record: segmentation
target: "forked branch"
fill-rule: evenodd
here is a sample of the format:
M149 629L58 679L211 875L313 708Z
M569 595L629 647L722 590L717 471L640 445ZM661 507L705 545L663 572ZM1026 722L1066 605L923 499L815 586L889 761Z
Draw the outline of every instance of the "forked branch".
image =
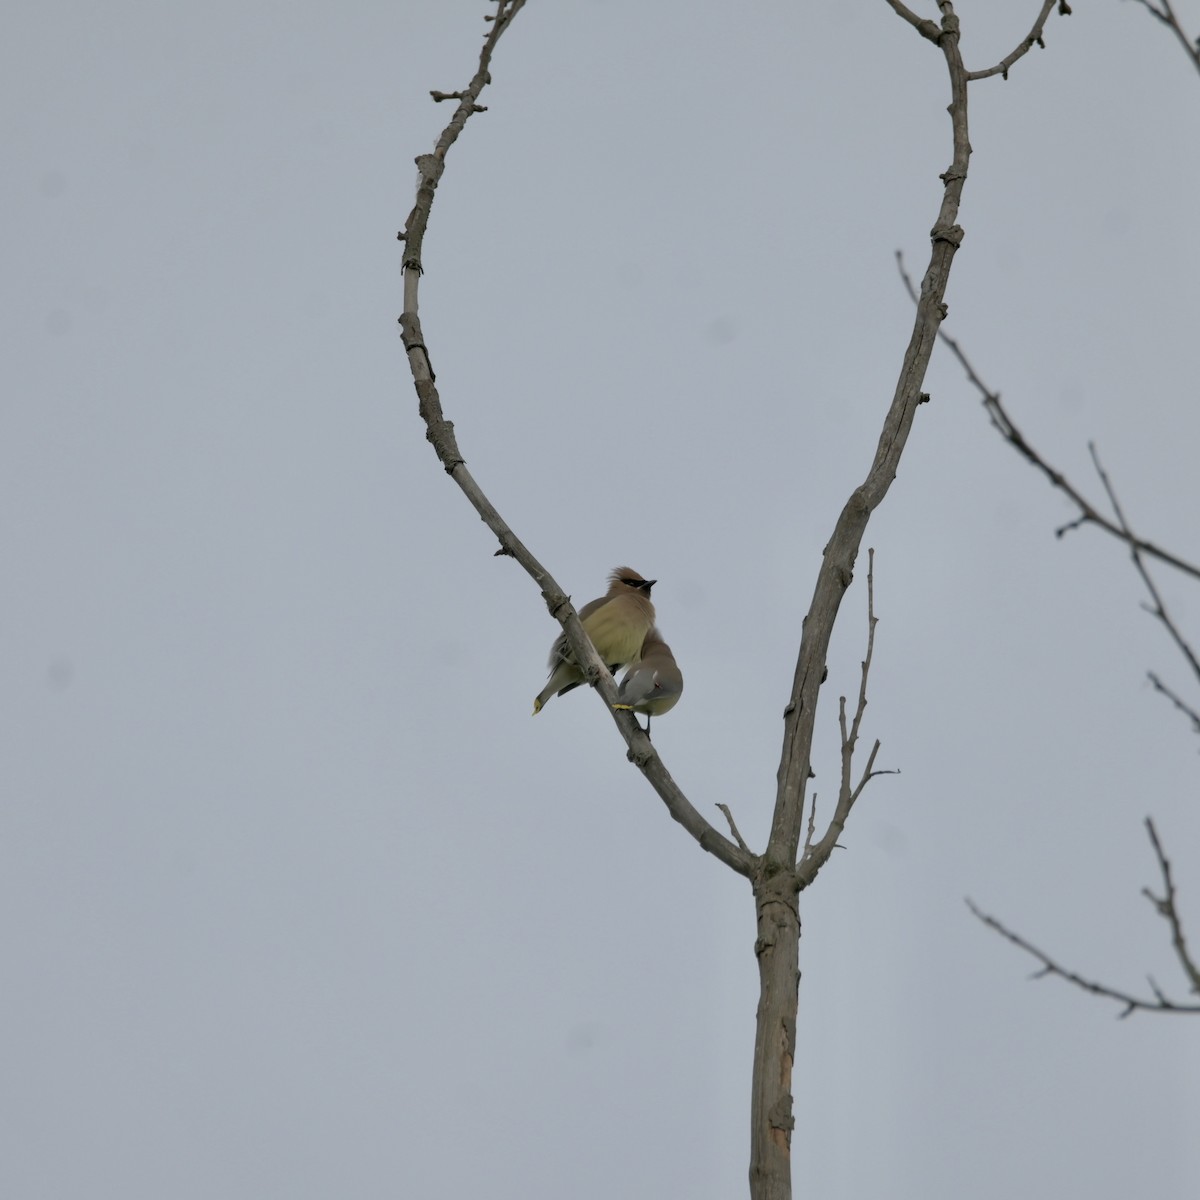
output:
M1164 627L1189 666L1196 679L1200 683L1200 662L1190 645L1181 633L1167 610L1161 594L1147 568L1138 538L1134 536L1108 475L1101 463L1094 443L1089 442L1089 450L1095 468L1107 495L1118 525L1130 549L1132 560L1151 598L1152 604L1144 606Z
M1076 517L1054 531L1058 538L1085 525L1092 525L1129 544L1131 548L1156 559L1196 579L1200 579L1200 567L1147 540L1134 537L1118 523L1105 516L1063 473L1049 463L1027 440L1003 404L1000 395L985 384L958 341L943 330L939 330L938 337L959 363L970 382L976 389L991 423L1009 445L1039 471L1051 485L1066 495L1078 511ZM899 275L914 303L918 300L917 292L905 266L902 252L896 251Z
M1007 80L1009 69L1035 45L1044 48L1043 29L1052 9L1057 5L1060 15L1071 15L1072 10L1066 0L1043 0L1042 7L1031 29L1012 51L994 66L984 69L966 72L966 80L973 81L999 74ZM936 44L940 44L943 29L931 20L919 17L900 0L886 0L890 7L922 36Z
M1170 29L1180 43L1195 68L1200 72L1200 38L1193 38L1185 32L1170 0L1159 0L1158 5L1149 0L1137 0L1141 5L1164 25Z
M1176 894L1170 862L1166 857L1152 819L1147 818L1145 823L1158 863L1163 882L1163 896L1155 896L1148 887L1143 889L1143 893L1153 906L1158 914L1168 921L1171 930L1172 944L1181 967L1190 982L1190 991L1200 996L1200 970L1187 945L1176 903Z
M838 798L830 823L820 841L814 845L812 840L815 822L815 795L810 815L804 851L798 870L802 888L808 886L832 853L843 830L852 808L870 780L878 775L898 773L893 771L875 770L874 766L880 747L878 739L874 742L863 771L857 783L853 783L853 759L867 702L867 686L873 654L875 631L877 620L874 609L873 549L868 548L868 630L866 652L861 664L860 686L853 718L847 723L846 697L839 697L839 720L841 747L841 768Z
M968 908L980 921L1041 963L1041 968L1032 978L1039 979L1054 976L1092 994L1116 1001L1123 1006L1118 1016L1124 1018L1135 1012L1186 1014L1200 1013L1200 1003L1177 1003L1169 998L1152 977L1148 977L1148 985L1154 998L1147 999L1087 978L1061 965L1053 958L967 899ZM1193 994L1200 995L1200 969L1188 948L1176 902L1176 894L1170 864L1164 853L1153 821L1148 817L1145 823L1163 881L1163 893L1160 897L1144 887L1143 893L1168 924L1174 952Z
M1051 484L1070 499L1078 511L1076 517L1055 531L1058 537L1089 523L1111 534L1129 547L1132 560L1151 597L1151 604L1144 606L1164 627L1183 657L1196 680L1200 683L1200 659L1174 621L1149 570L1147 559L1152 558L1200 580L1200 568L1134 533L1106 471L1101 463L1094 443L1088 443L1093 464L1112 509L1112 518L1103 513L1073 484L1028 442L1003 405L999 394L985 384L958 341L940 329L939 337L959 363L971 384L976 388L992 425L1017 452L1040 471ZM1194 731L1200 734L1200 711L1185 701L1153 672L1147 672L1152 686L1190 720ZM901 253L897 252L897 265L903 283L914 302L918 299Z

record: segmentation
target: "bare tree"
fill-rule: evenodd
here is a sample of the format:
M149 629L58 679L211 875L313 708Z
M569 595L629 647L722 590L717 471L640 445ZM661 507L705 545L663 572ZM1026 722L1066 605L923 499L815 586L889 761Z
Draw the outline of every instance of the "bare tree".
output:
M853 762L865 710L875 622L870 570L868 574L868 634L858 695L849 717L845 697L840 698L841 774L833 810L819 837L814 800L807 797L815 720L831 637L871 516L887 496L924 394L921 390L945 311L944 297L952 263L964 236L957 219L969 166L968 89L971 82L1002 76L1035 45L1043 45L1043 27L1054 7L1069 15L1066 0L1043 0L1031 28L1010 53L990 68L967 70L959 51L959 20L949 0L938 0L939 22L919 17L899 0L886 0L892 10L942 54L950 85L951 162L942 176L942 199L932 227L930 256L918 292L913 329L882 424L876 451L863 479L846 500L825 547L802 632L791 694L784 711L785 729L770 833L764 850L756 852L743 840L729 806L719 804L731 836L721 833L690 803L631 714L614 710L615 684L583 631L569 597L498 513L465 465L452 424L445 416L418 310L424 234L447 153L473 114L484 110L478 101L488 81L496 44L524 4L524 0L498 0L475 74L465 89L432 95L439 101L458 102L432 153L419 155L417 199L403 232L404 310L399 323L427 434L442 464L499 541L498 555L512 556L531 576L627 745L629 755L677 821L711 854L750 882L757 915L756 953L760 986L754 1050L751 1114L750 1194L757 1200L783 1200L791 1195L792 1076L795 1054L799 975L799 893L813 883L835 848L853 807L876 771L877 741L859 771Z

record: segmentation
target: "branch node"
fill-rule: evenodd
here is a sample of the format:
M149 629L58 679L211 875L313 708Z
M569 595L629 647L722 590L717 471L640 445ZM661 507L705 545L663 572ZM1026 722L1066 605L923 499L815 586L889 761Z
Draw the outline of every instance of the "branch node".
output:
M651 760L653 752L642 748L635 748L631 745L627 752L627 760L640 769L644 769ZM633 720L632 715L628 719Z
M962 243L965 233L962 227L956 224L945 226L935 226L931 231L931 240L936 243L943 242L957 247Z

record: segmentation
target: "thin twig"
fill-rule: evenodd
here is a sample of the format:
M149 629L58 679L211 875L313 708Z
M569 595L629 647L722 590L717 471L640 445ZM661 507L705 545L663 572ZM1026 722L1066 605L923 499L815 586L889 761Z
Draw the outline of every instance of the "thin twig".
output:
M742 837L733 817L729 806L723 803L717 803L716 806L725 816L730 828L731 832L739 847L748 853L752 853Z
M1186 1013L1200 1012L1200 1005L1175 1005L1162 996L1151 980L1151 988L1157 998L1152 1001L1140 998L1085 978L1061 966L1045 953L1005 926L995 918L981 910L968 898L966 902L970 910L981 922L1042 963L1042 968L1030 978L1037 979L1052 976L1058 977L1090 993L1114 1000L1125 1006L1118 1016L1123 1019L1136 1011Z
M1178 711L1182 712L1191 722L1193 727L1193 732L1200 734L1200 713L1186 703L1152 671L1148 671L1147 676L1153 687L1161 694L1167 697Z
M868 631L866 652L861 664L860 686L854 716L847 724L846 697L839 697L839 724L841 744L841 768L839 792L834 814L823 837L814 846L815 798L801 861L803 886L810 884L835 847L851 810L870 780L878 775L899 773L895 771L874 770L874 764L881 745L877 739L869 754L866 765L857 785L851 786L853 759L867 702L867 685L873 654L876 620L874 608L874 550L869 547L867 583L868 603Z
M1094 443L1089 441L1089 449L1095 468L1104 488L1123 535L1130 547L1132 560L1152 599L1153 606L1145 606L1147 611L1161 622L1200 682L1200 664L1194 652L1168 613L1159 591L1148 571L1139 548L1139 540L1133 534L1107 473L1102 466Z
M1064 493L1079 510L1079 516L1054 531L1058 538L1085 524L1092 524L1144 553L1196 579L1200 579L1200 568L1151 542L1141 539L1130 542L1127 533L1100 512L1062 473L1052 466L1030 445L1001 402L1000 394L989 389L978 374L957 340L939 329L938 336L958 361L968 379L978 392L992 425L1017 452L1044 475L1050 484ZM916 302L918 293L905 267L902 252L896 251L896 258L901 279L910 297Z
M1148 0L1137 0L1142 6L1162 23L1172 30L1195 67L1200 72L1200 39L1194 39L1185 32L1169 0L1161 0L1162 8L1158 8Z
M464 93L460 91L446 93L435 89L430 91L431 98L436 102L443 102L449 100L462 100L464 97ZM488 111L487 106L473 104L470 112L484 112Z
M900 775L900 769L874 769L874 764L882 743L877 739L873 745L860 779L851 796L851 805L857 801L868 782L874 778L885 775Z
M1152 818L1147 817L1145 823L1159 866L1163 880L1164 894L1160 897L1154 895L1149 888L1144 888L1143 893L1152 904L1158 914L1168 921L1171 931L1173 946L1182 969L1190 981L1190 990L1195 994L1200 994L1200 970L1189 952L1176 904L1176 893L1169 861L1165 855Z
M1062 966L1047 954L1007 927L994 917L983 912L969 898L965 901L972 913L987 926L1039 961L1043 966L1032 978L1039 979L1048 976L1056 976L1086 991L1121 1003L1124 1007L1118 1016L1124 1018L1136 1011L1191 1014L1200 1013L1200 1004L1179 1004L1172 1001L1150 976L1147 981L1155 999L1148 1000L1088 979ZM1189 952L1176 905L1176 894L1169 862L1164 853L1152 819L1147 818L1145 823L1158 863L1164 886L1164 893L1160 898L1144 887L1143 893L1169 925L1173 947L1193 993L1200 994L1200 970Z
M861 664L860 688L854 717L851 729L851 742L856 744L867 702L867 684L870 664L873 654L875 631L878 622L874 610L874 548L868 548L868 567L867 582L868 604L868 633L866 654Z
M1094 444L1088 443L1094 464L1116 518L1111 520L1103 514L1057 470L1049 465L1026 440L1002 404L999 393L992 391L983 381L956 339L939 329L939 338L950 350L979 394L991 422L1005 440L1044 475L1052 485L1065 493L1079 510L1079 516L1055 531L1058 537L1085 524L1093 524L1125 543L1129 547L1134 562L1154 602L1154 606L1146 609L1162 622L1194 674L1200 680L1200 661L1169 615L1144 561L1145 557L1152 557L1194 578L1200 578L1200 568L1135 535L1125 517L1108 476L1100 464ZM1200 715L1150 672L1151 683L1191 719L1195 730L1200 733ZM897 252L897 265L903 283L911 299L916 300L914 284L905 267L902 253Z
M1035 45L1044 48L1043 29L1051 10L1057 2L1060 15L1067 16L1071 15L1072 10L1065 0L1043 0L1043 5L1030 31L1014 50L994 66L986 69L968 72L967 78L970 82L999 74L1007 81L1009 69Z

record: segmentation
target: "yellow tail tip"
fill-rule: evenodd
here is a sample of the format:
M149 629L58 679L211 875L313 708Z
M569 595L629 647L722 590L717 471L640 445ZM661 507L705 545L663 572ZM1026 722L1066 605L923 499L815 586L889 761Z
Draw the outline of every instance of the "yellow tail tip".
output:
M615 710L628 711L632 711L633 706L626 704L613 704L611 707Z

